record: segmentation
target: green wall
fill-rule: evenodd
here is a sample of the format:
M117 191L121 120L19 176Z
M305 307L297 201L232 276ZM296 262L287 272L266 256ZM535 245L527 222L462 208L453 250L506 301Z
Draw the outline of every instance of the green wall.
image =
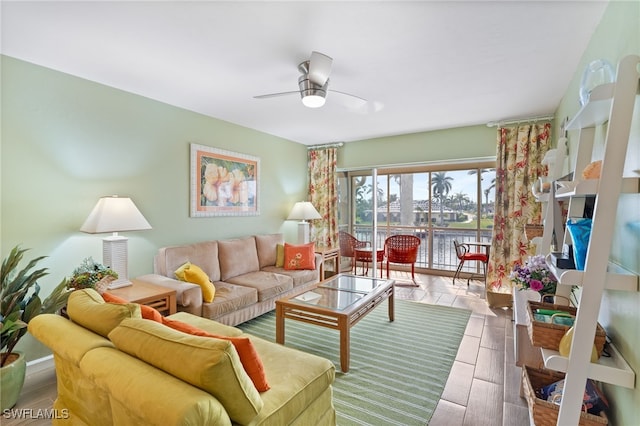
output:
M640 392L638 388L640 368L640 292L605 291L601 308L599 320L630 366L636 373L636 389L630 389L605 384L605 391L611 402L611 424L624 425L636 425L640 418ZM579 108L579 90L582 72L588 63L596 59L604 58L616 66L620 59L631 54L640 55L640 1L611 1L584 54L574 76L556 113L556 122L561 122L564 117L573 117ZM615 262L636 273L640 274L640 194L625 194L620 197L611 257ZM636 176L640 168L640 96L637 96L624 172L625 176ZM594 160L601 158L606 128L604 126L596 132L596 145ZM579 132L573 131L569 133L569 144L570 164L574 164Z
M131 197L152 226L153 230L123 233L129 238L129 276L133 277L152 272L154 255L159 247L190 242L283 231L288 241L296 241L297 223L285 220L294 202L306 199L307 185L306 146L255 131L1 55L2 64L1 219L0 237L2 258L17 244L29 249L28 259L41 255L49 256L41 265L50 268L50 275L41 281L42 295L46 295L88 255L102 261L102 235L83 234L79 229L100 196L115 194ZM190 142L260 157L260 216L243 217L189 218L189 172ZM41 354L27 351L30 360Z
M458 128L372 139L347 143L340 151L338 163L339 168L352 169L367 167L379 167L397 165L408 165L436 161L460 160L494 159L496 154L496 128L489 128L485 125Z

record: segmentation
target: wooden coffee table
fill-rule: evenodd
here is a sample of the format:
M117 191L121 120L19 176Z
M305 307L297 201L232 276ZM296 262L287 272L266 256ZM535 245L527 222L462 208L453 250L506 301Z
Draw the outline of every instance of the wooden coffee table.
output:
M319 283L314 289L297 295L281 299L276 301L276 342L284 345L285 337L285 319L292 319L340 331L340 359L341 369L344 373L349 371L350 354L350 329L359 321L383 301L388 300L388 311L389 321L394 321L394 281L350 275L339 274Z

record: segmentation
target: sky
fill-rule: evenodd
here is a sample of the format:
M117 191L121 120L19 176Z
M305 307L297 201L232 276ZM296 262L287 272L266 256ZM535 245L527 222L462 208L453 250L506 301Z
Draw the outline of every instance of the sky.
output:
M466 169L461 171L450 171L445 174L453 178L451 182L452 186L449 196L461 192L467 195L472 202L477 202L476 178L475 174L469 175ZM414 194L414 200L425 200L429 198L428 193L428 173L415 173L413 190ZM483 190L492 184L493 173L485 173L483 176L482 186ZM399 185L393 178L390 183L390 192L393 194L399 194ZM379 185L386 195L386 175L382 175L378 177ZM489 197L489 201L495 200L495 190L491 190ZM481 192L482 201L484 201L484 196Z

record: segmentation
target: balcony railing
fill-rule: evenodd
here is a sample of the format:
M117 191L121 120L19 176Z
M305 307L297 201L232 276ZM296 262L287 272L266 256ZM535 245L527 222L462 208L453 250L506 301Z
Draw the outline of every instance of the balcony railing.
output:
M453 242L454 238L459 242L490 242L492 233L490 229L484 230L445 228L405 226L378 227L376 237L376 243L379 248L383 248L385 239L391 235L404 234L414 235L420 238L421 243L415 268L451 271L455 271L459 263ZM353 234L358 240L372 242L372 226L356 225L353 229ZM463 272L480 273L482 268L478 262L467 262L463 268Z

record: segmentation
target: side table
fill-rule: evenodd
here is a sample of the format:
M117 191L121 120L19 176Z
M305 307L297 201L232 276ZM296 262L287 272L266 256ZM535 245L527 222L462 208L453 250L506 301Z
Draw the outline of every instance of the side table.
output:
M369 263L373 261L373 249L370 247L362 247L354 249L355 257L355 270L357 275L357 267L358 261L362 262L362 267L363 275L368 275ZM376 257L375 262L380 262L380 275L382 279L382 266L384 259L384 249L376 249ZM366 265L366 273L365 270L365 263Z
M167 315L170 315L177 312L176 299L176 291L169 288L156 285L137 279L131 279L133 285L107 291L130 302L143 304L154 308Z
M339 274L340 251L339 247L334 248L330 247L320 246L316 246L315 251L316 254L320 254L322 257L320 271L320 279L321 281L329 277L325 274L325 265L327 261L333 261L333 270L331 275Z

